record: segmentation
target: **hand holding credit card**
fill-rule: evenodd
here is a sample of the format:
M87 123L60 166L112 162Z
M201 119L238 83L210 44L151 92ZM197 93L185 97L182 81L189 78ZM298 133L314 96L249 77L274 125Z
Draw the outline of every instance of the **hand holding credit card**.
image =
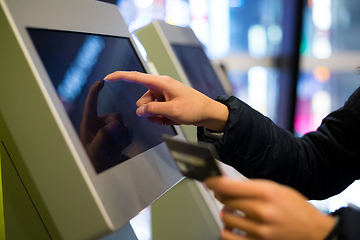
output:
M183 141L177 139L171 136L163 135L163 137L179 170L184 176L200 181L204 181L208 177L215 176L219 176L223 174L219 167L217 161L219 158L217 152L215 148L212 144L203 142L195 143L190 143Z

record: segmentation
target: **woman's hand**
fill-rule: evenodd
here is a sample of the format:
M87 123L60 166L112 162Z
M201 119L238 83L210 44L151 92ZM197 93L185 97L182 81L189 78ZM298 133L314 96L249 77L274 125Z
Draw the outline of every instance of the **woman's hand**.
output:
M214 190L216 196L225 206L222 212L222 217L225 227L221 237L226 240L264 239L269 240L324 240L334 226L334 218L320 212L308 202L306 198L294 189L266 180L237 181L224 177L214 177L206 179L205 183L210 189ZM242 231L244 234L237 234Z
M137 102L138 108L136 112L138 116L147 118L151 121L156 122L163 125L168 124L177 125L182 124L202 126L217 132L224 131L229 113L226 106L189 87L170 77L164 76L155 76L137 72L126 72L118 71L106 76L105 80L110 82L122 80L139 84L144 86L149 89Z

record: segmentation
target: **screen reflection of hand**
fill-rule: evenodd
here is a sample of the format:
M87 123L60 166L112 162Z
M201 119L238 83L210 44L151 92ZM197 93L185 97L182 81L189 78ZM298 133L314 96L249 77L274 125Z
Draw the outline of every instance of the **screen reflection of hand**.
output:
M105 83L101 80L94 83L89 90L84 109L82 122L80 128L80 135L81 141L85 148L97 173L98 173L111 167L128 159L128 157L123 155L122 153L125 148L132 143L133 130L124 124L123 119L120 113L113 113L99 116L97 112L98 96Z

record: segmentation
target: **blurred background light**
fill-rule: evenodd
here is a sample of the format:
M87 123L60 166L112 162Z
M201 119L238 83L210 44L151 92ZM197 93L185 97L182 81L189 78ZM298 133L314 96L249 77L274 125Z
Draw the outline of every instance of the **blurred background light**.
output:
M313 40L312 49L313 56L319 59L326 59L331 57L332 53L332 49L330 41L327 37L323 36L315 36Z
M351 16L349 10L345 7L340 7L339 11L338 12L338 16L339 24L341 24L344 28L348 28L350 26L351 22Z
M322 90L318 90L314 95L312 99L311 106L311 110L313 114L313 116L312 129L316 129L320 126L322 121L325 116L331 112L331 97L328 91Z
M282 42L283 34L282 35L282 30L280 26L276 24L272 24L268 27L267 32L267 33L269 40L272 44L278 44Z
M160 20L164 20L165 16L165 7L163 3L164 0L156 0L158 1L154 1L154 3L152 5L152 11L153 9L152 14L154 19Z
M209 4L207 0L189 0L190 16L191 14L190 26L193 30L195 34L202 44L207 48L209 47L210 43L210 27L208 18L209 10Z
M210 0L209 11L209 25L211 26L210 30L209 43L210 43L208 47L207 52L210 58L215 59L222 58L220 57L225 57L228 53L230 49L230 19L229 4L229 0Z
M313 6L312 10L313 12L312 17L314 24L319 30L326 31L330 30L332 22L331 19L332 19L331 6L331 0L313 0Z
M229 6L232 8L239 8L245 5L246 1L247 0L230 0L229 2Z
M146 8L151 6L151 4L155 1L153 0L134 0L134 2L136 6L136 7L141 8Z
M310 201L311 203L320 209L322 209L325 211L333 212L340 208L341 207L346 207L350 204L349 203L357 205L355 206L360 206L360 194L358 194L358 192L360 188L360 183L359 181L355 181L355 182L345 189L342 193L321 201Z
M318 66L320 67L316 67L313 71L313 74L316 80L320 82L320 83L324 83L328 81L330 79L331 75L330 69L324 66Z
M131 33L132 33L141 28L147 25L153 21L152 15L145 13L141 15L140 15L137 19L131 22L128 27L130 32Z
M265 26L258 24L255 25L251 26L248 31L248 44L249 52L250 56L257 59L265 57L267 50L267 38Z
M205 18L208 16L209 4L208 0L189 0L190 11L193 18ZM222 2L221 0L220 3Z
M267 114L267 102L268 80L268 76L267 71L265 67L257 66L250 68L248 72L248 104L258 111L265 115Z
M189 26L190 22L190 13L189 4L187 1L181 0L174 0L170 1L166 1L165 6L165 21L170 24L175 25L182 26L184 27Z
M207 47L210 45L210 41L209 36L210 35L209 30L210 32L209 26L210 28L208 20L203 18L199 18L197 19L193 19L191 22L190 26L194 32L196 36L202 44L206 47Z

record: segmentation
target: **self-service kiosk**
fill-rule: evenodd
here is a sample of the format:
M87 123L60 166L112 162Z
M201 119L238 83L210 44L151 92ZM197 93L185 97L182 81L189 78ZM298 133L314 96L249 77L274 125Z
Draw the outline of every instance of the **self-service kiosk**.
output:
M147 89L139 85L122 82L111 83L100 81L106 75L117 70L149 72L147 65L141 57L116 6L96 1L78 0L0 0L0 113L1 166L6 239L98 239L124 228L125 239L137 239L128 221L152 203L182 179L162 139L162 134L169 134L175 137L183 138L181 130L170 126L158 126L136 116L136 101Z

